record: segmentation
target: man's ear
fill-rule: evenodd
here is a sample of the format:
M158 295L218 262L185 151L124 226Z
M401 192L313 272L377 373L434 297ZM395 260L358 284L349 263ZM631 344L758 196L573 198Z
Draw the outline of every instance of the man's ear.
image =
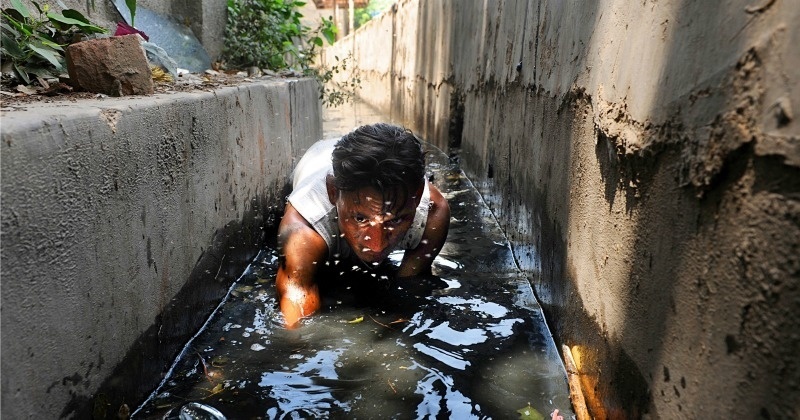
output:
M337 199L338 193L336 188L334 184L334 178L331 174L326 177L326 187L329 200L331 204L335 205Z

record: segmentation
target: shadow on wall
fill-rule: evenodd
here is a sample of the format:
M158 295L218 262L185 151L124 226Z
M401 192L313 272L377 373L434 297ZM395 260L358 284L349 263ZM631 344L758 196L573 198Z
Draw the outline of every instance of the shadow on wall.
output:
M642 44L628 44L628 64L661 63L660 73L624 80L633 86L644 80L656 86L634 101L602 97L587 71L592 43L609 41L596 33L611 13L601 12L596 4L525 3L526 24L522 41L497 32L510 13L518 14L519 2L492 3L479 19L474 9L454 7L449 41L436 48L417 48L416 75L429 75L433 51L452 63L454 91L450 99L451 145L462 145L462 163L513 242L518 263L532 275L535 288L558 340L572 346L582 367L583 382L594 418L637 418L647 413L665 418L698 415L792 416L791 399L777 396L798 394L797 369L789 352L798 346L798 338L780 335L787 327L798 329L792 314L800 310L796 288L786 289L798 275L797 169L773 151L759 152L759 143L779 143L781 136L761 131L763 113L772 103L765 97L766 59L778 66L769 48L788 42L779 27L761 46L746 44L759 36L758 30L744 30L765 11L716 13L702 2L679 2L659 11L669 17L661 49L645 50ZM418 128L429 127L431 79L415 85L416 98L427 98L424 106L407 104L416 113ZM491 63L516 64L515 53L521 54L519 74L506 80L489 70ZM431 45L428 7L419 8L418 46ZM784 112L765 124L778 130L789 123ZM458 66L459 54L476 54L472 65ZM476 36L463 37L465 26Z
M515 255L521 267L531 275L537 295L546 311L551 328L561 342L582 344L580 353L585 389L595 418L637 418L645 411L649 400L647 381L628 354L605 338L603 321L585 311L574 273L570 266L569 229L573 208L587 203L574 203L570 193L583 175L573 173L573 168L582 168L585 160L594 158L594 132L591 98L581 89L573 89L569 81L563 91L555 75L576 81L586 65L588 46L586 42L594 34L598 12L596 2L574 6L563 3L554 4L532 2L493 2L483 14L487 18L476 21L473 10L456 8L455 29L450 41L458 52L473 52L472 63L458 68L464 73L454 75L463 101L453 101L451 121L464 123L452 130L460 137L450 144L461 144L463 164L514 245ZM506 23L524 15L524 27L509 31ZM470 27L474 37L464 37L463 27ZM566 71L557 66L567 63L573 70Z
M685 417L795 417L800 374L791 349L800 348L800 337L785 334L800 328L793 314L800 312L796 279L800 277L798 211L799 158L791 154L798 135L790 107L798 81L796 55L790 49L800 43L799 31L783 23L799 20L798 7L789 2L765 2L763 7L751 7L742 0L725 9L700 1L636 4L621 2L527 1L482 2L401 2L393 21L391 115L441 147L460 148L461 164L499 220L514 247L517 262L529 273L555 336L574 350L594 418Z
M543 252L543 281L555 289L560 277L558 262L567 262L565 287L607 287L618 295L598 294L606 302L590 302L588 306L600 309L586 321L594 321L599 335L587 331L568 299L597 293L562 290L555 298L556 309L551 317L562 340L584 345L573 347L585 366L598 371L584 372L583 380L595 418L636 418L645 413L667 418L702 416L783 418L796 416L798 368L790 349L798 348L798 339L781 332L798 329L795 315L800 308L797 289L785 288L798 276L798 217L797 198L799 170L773 151L759 153L759 143L774 144L782 136L762 131L781 127L780 115L764 123L763 115L770 102L767 98L768 65L777 66L782 35L780 28L764 38L757 30L741 32L759 15L710 13L706 5L698 2L676 3L664 52L656 89L644 121L629 113L630 103L607 103L598 95L584 99L595 120L577 118L571 123L587 127L570 141L578 149L594 128L594 157L603 182L603 193L614 228L599 232L610 233L619 228L618 240L633 242L616 257L598 240L594 258L596 282L586 284L586 267L580 267L580 249L570 244L577 234L597 234L598 230L582 230L579 225L593 219L583 209L590 201L572 194L568 232L548 232L543 222L542 237L566 238L565 252L555 251L553 270L548 274L548 252ZM588 174L578 169L573 184ZM617 284L608 272L624 275ZM580 149L569 154L581 162ZM698 46L693 39L713 40ZM691 24L699 16L703 16L702 24ZM692 31L677 30L689 24Z
M261 197L253 200L253 206L244 215L242 221L232 221L216 232L209 247L200 257L189 275L187 282L169 302L150 327L139 336L109 377L105 379L96 392L90 396L73 393L72 398L61 413L60 418L111 419L126 418L125 413L133 412L156 387L191 335L198 331L228 290L231 285L252 261L256 254L276 233L279 210L268 204L276 202L274 198ZM288 192L288 185L283 195Z
M800 171L775 149L762 153L768 145L789 139L780 133L781 117L766 117L771 87L791 96L791 88L770 77L768 67L781 71L781 49L792 43L780 26L768 22L792 10L782 2L772 10L744 7L720 14L704 3L684 1L676 4L656 93L648 114L653 120L629 124L646 146L634 152L625 151L624 139L605 136L605 127L598 127L598 148L616 149L616 158L604 162L598 153L607 190L614 188L625 197L625 210L637 220L628 283L629 293L621 344L634 349L638 367L647 374L656 415L671 418L687 415L758 418L790 418L798 415L795 403L800 397L799 370L793 350L800 346L800 338L784 334L798 329L797 314L800 309L799 291L784 288L797 280L800 266L797 193L800 189ZM689 24L691 31L680 29Z

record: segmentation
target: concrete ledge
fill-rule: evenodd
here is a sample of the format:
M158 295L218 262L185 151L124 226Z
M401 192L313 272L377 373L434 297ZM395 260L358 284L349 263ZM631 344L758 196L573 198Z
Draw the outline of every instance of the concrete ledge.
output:
M282 209L284 188L293 165L292 157L321 137L321 112L315 80L264 81L215 91L38 105L2 114L2 415L11 418L52 418L86 414L99 406L107 407L109 417L118 410L114 395L91 401L96 391L134 347L151 349L139 362L163 368L188 333L194 331L214 305L192 303L216 301L262 245L274 213ZM149 387L141 381L157 381L159 374L125 379L143 391ZM181 292L180 306L173 298Z

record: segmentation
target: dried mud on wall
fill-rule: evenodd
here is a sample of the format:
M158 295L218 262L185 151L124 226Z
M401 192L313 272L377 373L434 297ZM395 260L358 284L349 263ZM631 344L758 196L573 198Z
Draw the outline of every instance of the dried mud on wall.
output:
M365 87L360 96L438 145L458 152L463 168L478 186L514 245L517 260L529 274L558 340L572 347L592 415L596 418L637 418L647 414L656 418L797 418L800 389L797 350L800 346L800 291L800 130L797 113L800 96L800 29L800 3L778 0L760 2L732 1L723 6L697 0L672 2L578 1L400 2L396 8L335 47L337 56L352 52ZM376 44L394 58L389 66L361 52L376 50Z

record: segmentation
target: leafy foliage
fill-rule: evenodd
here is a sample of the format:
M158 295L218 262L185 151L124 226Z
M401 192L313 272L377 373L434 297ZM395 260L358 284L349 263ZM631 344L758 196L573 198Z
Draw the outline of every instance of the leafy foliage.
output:
M355 95L356 90L360 87L360 79L356 76L345 79L345 82L339 82L333 79L335 75L342 72L347 71L348 63L352 60L352 56L348 56L342 59L335 57L336 64L329 68L322 68L316 75L321 84L320 93L320 99L323 105L335 107L345 103L352 99Z
M370 0L365 8L356 8L354 11L354 27L358 28L365 24L372 19L376 17L391 7L397 0Z
M228 16L225 47L223 54L229 65L241 67L256 66L273 70L281 70L296 66L304 70L310 67L318 48L323 46L323 36L329 43L333 43L337 30L330 19L324 19L318 28L313 31L301 22L302 15L298 9L306 3L294 0L228 0Z
M344 102L352 96L352 92L341 91L344 86L338 84L332 87L325 86L332 81L334 75L347 65L343 61L330 69L318 69L314 67L314 61L324 43L333 44L338 30L331 19L322 18L318 28L312 29L301 22L303 15L298 11L306 2L294 0L228 0L227 6L228 16L225 35L225 47L223 53L223 58L228 66L241 68L255 66L275 71L291 69L296 70L307 76L316 77L320 83L321 98L324 104L336 106ZM358 87L354 78L349 84Z
M50 10L49 4L41 5L32 1L39 15L35 15L19 0L10 0L11 7L0 12L0 55L4 62L10 61L16 75L27 84L31 82L30 74L42 77L63 72L64 68L64 52L63 47L71 42L77 34L105 33L106 29L93 24L79 12L73 9L66 9L59 13Z

